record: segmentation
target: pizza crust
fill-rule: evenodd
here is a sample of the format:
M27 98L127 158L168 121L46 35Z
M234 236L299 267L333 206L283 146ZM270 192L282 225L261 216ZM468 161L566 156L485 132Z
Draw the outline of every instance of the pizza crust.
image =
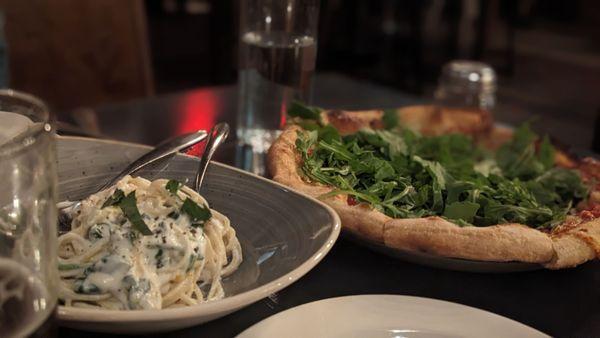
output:
M370 127L374 129L379 129L383 127L382 118L384 114L382 110L354 111L350 112L338 110L330 110L321 112L321 118L324 124L329 124L335 127L341 135L345 135L354 133L360 129L367 127Z
M451 133L459 133L473 136L477 139L486 135L493 129L493 120L491 114L487 111L474 109L469 110L445 107L440 107L432 105L419 105L400 108L396 110L397 114L402 125L411 129L419 131L425 135L439 135Z
M365 237L373 241L380 243L385 243L385 226L394 219L374 209L368 205L364 204L353 206L349 205L344 201L345 197L335 199L331 198L323 201L331 206L339 215L344 229L349 230L354 233Z
M439 135L451 133L461 133L477 138L487 135L493 128L493 121L489 112L480 110L466 110L446 108L441 108L431 105L424 105L422 106L410 106L396 109L395 112L402 125L410 129L419 131L425 135ZM321 112L321 118L324 124L330 124L336 128L342 135L352 134L363 128L368 127L375 129L379 129L383 128L383 124L382 119L385 113L381 110L350 111L334 110L330 110Z
M460 227L440 217L432 217L413 219L394 219L385 225L384 236L385 245L405 250L424 252L449 257L487 261L497 261L501 262L516 261L535 263L542 263L551 260L554 253L551 240L546 234L519 224L507 224L484 227Z
M297 137L297 132L303 130L297 126L288 126L269 150L268 157L268 168L273 180L293 188L301 192L317 198L327 193L332 191L332 188L316 183L309 184L302 179L299 170L299 163L302 161L297 153L295 144ZM345 229L349 230L357 234L362 235L379 242L383 242L383 224L391 218L382 213L376 211L365 205L351 206L346 203L347 196L343 195L323 199L329 205L338 213Z
M551 269L557 269L576 266L600 256L600 218L598 218L584 223L566 232L561 233L552 237L553 243L554 255L550 261L544 264L545 267Z
M394 219L374 209L366 204L348 205L346 195L338 195L321 200L333 208L340 216L344 229L381 244L403 250L425 252L448 257L487 261L507 262L512 261L539 263L550 269L571 267L595 258L600 254L600 218L563 233L553 236L520 224L506 224L484 227L461 227L440 217L415 218L411 219ZM287 127L269 150L268 165L273 180L317 198L331 191L330 187L317 183L305 181L300 171L301 158L297 152L295 144L300 127L293 125ZM321 114L325 123L330 123L344 134L353 133L366 126L377 128L383 115L382 111L352 112L329 112ZM460 131L479 139L487 126L484 118L478 117L471 120L477 125L469 128L464 127ZM506 129L490 130L489 135L497 135L505 141L509 136ZM436 129L434 133L441 133L455 131L454 124L446 121L445 127ZM411 114L418 115L415 109L404 110L398 109L397 113L405 118ZM500 143L482 138L478 141L496 148ZM425 123L423 118L417 125L415 117L413 127L418 127ZM465 118L453 114L448 120L454 118Z
M269 172L274 180L280 183L284 184L309 195L314 196L319 196L331 191L332 189L326 186L316 183L312 184L308 184L302 180L299 170L298 165L301 161L300 156L296 151L295 143L297 138L297 132L303 129L296 126L288 126L270 148L268 154L268 159L267 163Z

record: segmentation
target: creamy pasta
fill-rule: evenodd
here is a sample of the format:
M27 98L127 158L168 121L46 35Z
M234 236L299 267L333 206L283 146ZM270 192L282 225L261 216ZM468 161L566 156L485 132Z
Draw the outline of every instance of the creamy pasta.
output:
M60 297L66 306L93 307L128 310L137 309L156 309L196 304L225 297L220 277L229 275L238 268L242 260L241 247L228 218L219 212L209 209L207 201L193 190L178 182L159 179L152 182L143 178L127 176L110 188L90 196L68 211L72 217L71 230L59 237L59 266L61 281Z

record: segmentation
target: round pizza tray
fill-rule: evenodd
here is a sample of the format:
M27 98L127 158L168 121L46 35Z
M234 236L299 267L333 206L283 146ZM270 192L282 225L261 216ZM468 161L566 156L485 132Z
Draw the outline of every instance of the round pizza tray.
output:
M365 246L373 250L384 254L407 262L437 268L457 271L483 273L504 273L528 271L538 270L543 268L540 264L517 262L501 262L479 261L456 258L452 258L439 256L422 252L416 252L397 249L385 246L385 245L367 239L350 231L343 229L342 233L342 237Z

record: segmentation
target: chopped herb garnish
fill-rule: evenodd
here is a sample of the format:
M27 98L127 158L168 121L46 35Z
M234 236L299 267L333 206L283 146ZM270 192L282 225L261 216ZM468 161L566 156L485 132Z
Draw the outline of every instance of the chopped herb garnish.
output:
M203 226L205 222L211 218L212 216L211 212L209 208L205 206L201 206L189 198L187 198L184 202L181 207L181 212L187 214L191 222L193 227Z
M108 225L104 223L99 223L101 224L96 224L91 227L90 228L88 232L88 238L93 242L95 241L103 238L103 234L102 231L104 226L108 227Z
M166 216L175 220L179 218L180 214L178 213L179 212L173 211Z
M156 268L159 269L163 267L164 265L162 261L163 253L163 249L161 248L159 248L155 256L156 264Z
M77 287L76 291L77 293L88 294L97 294L101 293L99 288L95 285L94 284L86 285L83 283L82 283Z
M74 288L76 293L85 294L97 294L101 293L101 290L95 284L91 283L86 283L86 279L77 279L74 284Z
M131 191L128 195L121 199L119 206L127 218L131 223L134 229L135 229L144 235L151 235L152 231L148 227L142 218L139 211L137 207L137 202L135 194L135 191Z
M61 271L65 271L79 269L82 267L78 264L60 264L59 262L58 267L58 269Z
M137 203L135 195L135 191L130 192L126 197L124 193L121 189L116 189L112 196L107 199L104 203L101 208L104 208L110 206L118 206L123 212L126 217L132 224L134 228L144 235L149 235L153 233L151 231L143 220L141 216L137 207ZM121 225L125 223L123 219Z
M106 207L118 205L120 202L125 196L123 191L119 189L116 189L112 196L111 196L105 201L101 207L102 209Z
M196 261L197 260L197 256L193 254L191 254L189 259L188 266L186 270L186 272L188 272L193 268L194 264Z
M182 184L182 183L176 180L170 180L166 183L165 188L167 190L172 194L176 194L179 189L181 188Z
M138 238L138 232L134 231L131 231L126 235L130 242L131 243L133 244Z

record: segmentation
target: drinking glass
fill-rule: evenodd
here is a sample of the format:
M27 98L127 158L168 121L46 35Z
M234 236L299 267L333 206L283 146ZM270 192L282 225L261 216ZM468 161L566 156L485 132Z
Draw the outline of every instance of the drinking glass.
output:
M439 106L466 109L489 111L493 111L495 104L496 80L496 74L492 67L484 63L470 60L454 60L444 65L435 94L436 102Z
M295 100L306 102L310 102L311 88L311 80L314 72L317 47L318 0L241 0L240 15L239 74L239 98L237 135L239 143L250 147L253 154L264 154L279 133L279 129L284 125L288 106Z
M0 334L4 337L21 337L25 336L48 337L55 334L54 313L57 304L58 278L56 255L56 225L57 221L56 200L56 164L54 131L49 122L49 114L45 104L35 97L10 90L0 90L0 175L2 182L0 193Z

